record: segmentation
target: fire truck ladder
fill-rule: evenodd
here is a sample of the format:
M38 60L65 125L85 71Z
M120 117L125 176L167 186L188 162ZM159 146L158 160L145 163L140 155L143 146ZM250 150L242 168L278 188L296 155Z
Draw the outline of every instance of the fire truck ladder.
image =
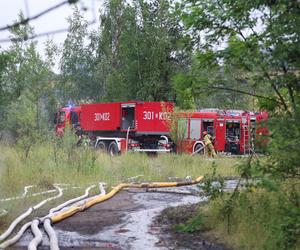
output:
M244 154L247 155L245 154L250 154L251 152L251 141L250 136L249 125L247 124L243 124L243 131L244 147Z

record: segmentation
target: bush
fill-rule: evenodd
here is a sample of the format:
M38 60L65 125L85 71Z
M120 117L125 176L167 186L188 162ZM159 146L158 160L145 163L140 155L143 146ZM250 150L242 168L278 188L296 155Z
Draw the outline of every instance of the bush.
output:
M280 187L278 192L270 192L260 188L254 191L247 191L240 193L234 201L234 206L231 206L230 216L230 220L228 220L229 213L226 209L229 199L224 200L219 198L210 203L208 213L209 218L208 223L219 230L228 243L233 243L239 249L296 249L299 247L300 231L299 202L300 194L299 190L292 195L285 192L285 188ZM291 185L288 182L285 186Z

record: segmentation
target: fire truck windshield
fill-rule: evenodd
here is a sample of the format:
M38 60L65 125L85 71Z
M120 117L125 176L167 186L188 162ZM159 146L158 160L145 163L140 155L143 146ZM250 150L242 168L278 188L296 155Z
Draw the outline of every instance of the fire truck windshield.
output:
M65 112L64 111L60 111L59 113L58 120L59 125L60 124L64 123L65 119Z

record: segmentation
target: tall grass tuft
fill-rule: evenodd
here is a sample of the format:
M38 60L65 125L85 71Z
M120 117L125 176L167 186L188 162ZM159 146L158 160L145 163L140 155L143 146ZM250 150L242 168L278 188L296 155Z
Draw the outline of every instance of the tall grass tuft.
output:
M130 177L141 175L143 181L166 181L170 177L184 178L187 176L195 177L209 173L212 162L207 158L198 156L192 157L189 155L164 154L154 157L150 157L144 154L129 153L118 157L113 157L99 152L91 148L77 147L69 140L54 139L47 142L33 145L27 157L18 148L0 145L1 154L0 159L0 197L10 195L19 194L25 185L30 185L49 186L49 183L67 183L75 185L85 185L94 182L103 181L112 185L126 181ZM234 168L232 166L239 160L227 158L221 158L215 160L218 172L223 175L232 176L236 175Z
M206 174L210 171L211 161L205 157L185 155L165 154L154 157L150 157L144 154L136 154L130 153L117 157L112 157L89 148L67 146L62 142L50 142L41 144L34 145L26 159L23 155L17 148L0 145L1 154L0 163L0 188L2 194L11 194L18 193L25 185L55 183L85 184L98 181L104 181L110 184L115 184L122 181L126 181L131 176L143 175L143 181L164 181L171 177L185 178L187 176L195 177ZM234 168L231 167L238 159L221 158L216 160L218 172L223 175L232 176L236 175Z

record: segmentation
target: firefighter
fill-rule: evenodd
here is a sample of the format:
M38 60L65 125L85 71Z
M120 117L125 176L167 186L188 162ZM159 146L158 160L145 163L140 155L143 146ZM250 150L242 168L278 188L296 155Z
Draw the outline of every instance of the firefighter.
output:
M208 150L208 156L211 157L216 157L217 155L214 148L212 141L212 137L207 131L203 131L203 139L205 146Z

